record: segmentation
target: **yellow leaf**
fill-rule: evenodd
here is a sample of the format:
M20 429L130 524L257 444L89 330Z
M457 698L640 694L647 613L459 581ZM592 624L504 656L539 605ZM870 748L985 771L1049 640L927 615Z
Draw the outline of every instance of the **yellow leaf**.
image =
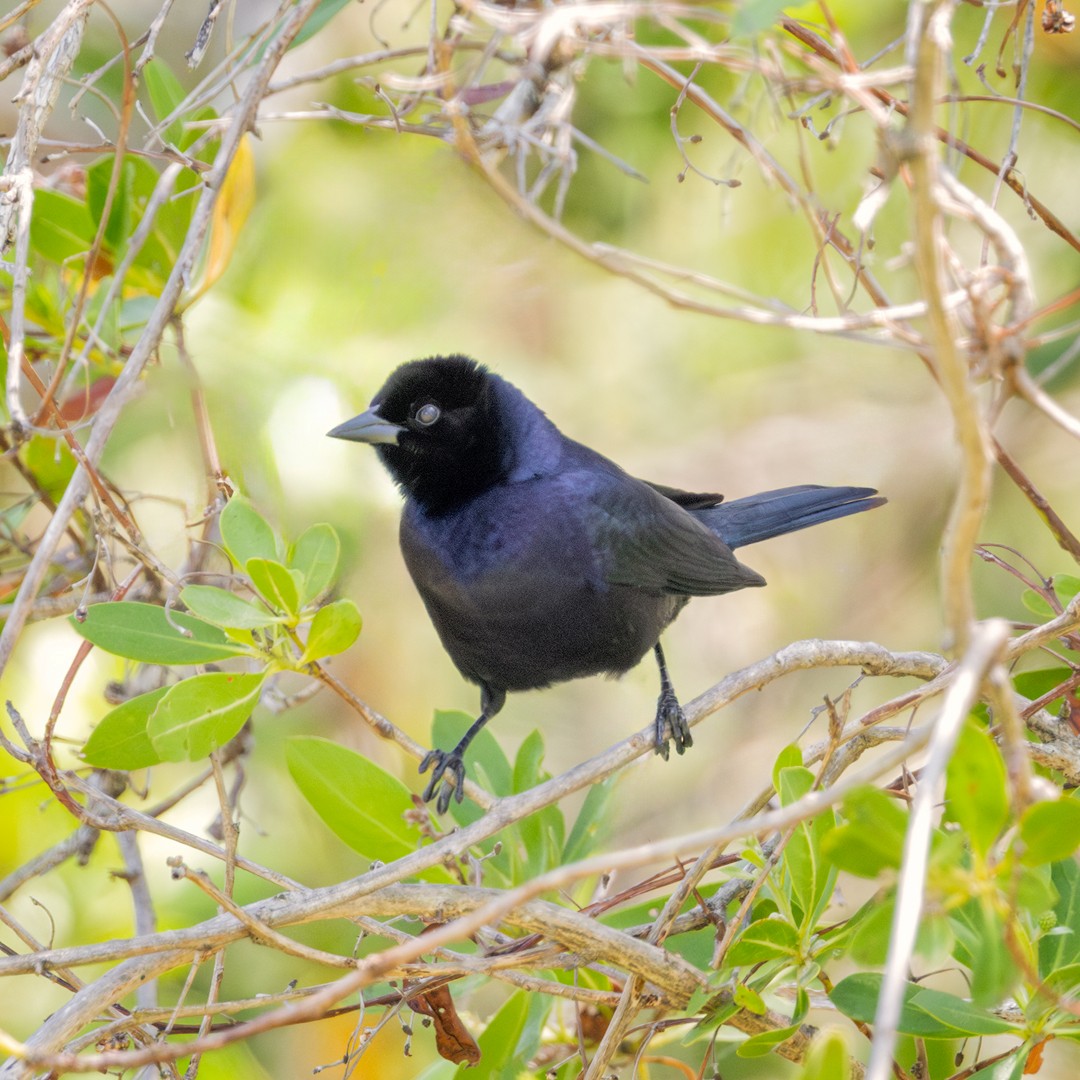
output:
M201 278L195 285L183 305L188 306L206 292L223 274L232 256L239 234L249 215L255 200L255 165L250 136L245 135L226 174L213 212Z

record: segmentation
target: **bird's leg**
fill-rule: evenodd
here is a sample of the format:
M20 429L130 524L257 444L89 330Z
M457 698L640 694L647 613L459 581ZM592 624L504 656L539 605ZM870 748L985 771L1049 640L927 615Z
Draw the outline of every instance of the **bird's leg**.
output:
M657 642L654 649L659 669L661 690L658 700L655 721L655 752L667 760L669 756L668 739L672 737L677 753L681 754L694 743L684 713L677 699L666 665L661 645Z
M464 754L471 742L487 723L502 707L505 700L505 692L492 690L483 685L481 696L481 713L450 753L434 748L426 754L418 768L421 775L434 765L430 780L422 796L423 802L428 802L438 794L436 806L439 814L446 814L452 796L460 803L463 798L463 788L465 775ZM453 786L449 785L447 774L453 779Z

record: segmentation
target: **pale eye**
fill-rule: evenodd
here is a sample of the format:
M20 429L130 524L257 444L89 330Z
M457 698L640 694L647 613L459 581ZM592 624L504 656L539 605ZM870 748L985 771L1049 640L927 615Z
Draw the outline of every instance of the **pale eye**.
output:
M420 407L415 414L415 420L423 426L431 426L440 418L441 412L438 406L432 403L427 403Z

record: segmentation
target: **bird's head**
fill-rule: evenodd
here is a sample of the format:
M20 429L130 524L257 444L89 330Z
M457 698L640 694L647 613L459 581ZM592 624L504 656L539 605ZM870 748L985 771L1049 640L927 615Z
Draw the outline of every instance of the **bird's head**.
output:
M376 394L368 410L328 432L330 436L374 445L385 467L406 495L416 499L426 510L437 512L451 508L505 478L510 456L505 426L506 410L500 403L500 387L508 386L481 365L465 356L455 355L408 362L396 369Z

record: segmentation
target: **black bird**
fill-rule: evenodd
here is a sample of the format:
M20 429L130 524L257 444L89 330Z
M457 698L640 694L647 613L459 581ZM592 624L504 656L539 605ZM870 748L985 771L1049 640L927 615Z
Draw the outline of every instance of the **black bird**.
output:
M723 504L719 494L695 494L635 479L606 457L567 437L514 386L466 356L452 355L408 362L394 371L365 412L329 431L329 436L372 444L405 497L399 538L405 562L447 652L465 678L481 686L481 714L452 751L431 750L419 770L434 769L423 799L438 797L438 811L446 812L453 792L462 799L465 751L474 737L503 706L507 692L533 689L588 675L626 673L652 648L658 661L661 687L655 723L655 750L667 759L669 732L680 755L693 741L669 677L658 637L693 596L715 595L766 583L760 575L737 560L731 549L882 505L873 488L803 486L762 493Z

